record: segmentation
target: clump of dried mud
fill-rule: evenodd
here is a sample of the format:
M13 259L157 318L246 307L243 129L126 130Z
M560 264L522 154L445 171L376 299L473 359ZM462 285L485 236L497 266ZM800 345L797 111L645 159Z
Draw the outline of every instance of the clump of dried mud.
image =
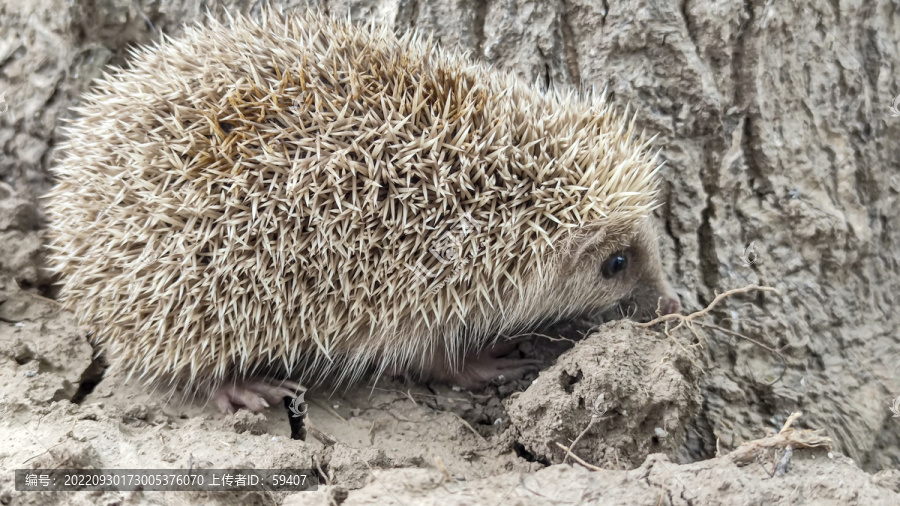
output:
M588 461L608 469L630 469L639 466L651 452L675 455L686 439L687 427L697 415L701 401L699 385L700 371L689 351L655 333L638 331L629 323L614 322L605 325L558 358L554 364L542 372L524 392L515 392L504 402L519 443L536 459L546 463L562 463L566 452L560 445L567 447L577 440L581 444L573 451Z

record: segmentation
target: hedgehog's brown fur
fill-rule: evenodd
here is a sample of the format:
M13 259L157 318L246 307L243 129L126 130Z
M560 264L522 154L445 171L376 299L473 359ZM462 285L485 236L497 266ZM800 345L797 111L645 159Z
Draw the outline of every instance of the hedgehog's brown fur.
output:
M654 205L656 165L632 122L614 113L602 97L540 90L411 34L398 37L388 28L358 26L316 15L296 17L270 13L259 23L242 18L190 28L183 37L134 52L131 68L105 75L71 123L48 206L54 263L65 279L63 297L114 359L145 379L212 383L277 367L292 377L314 382L328 371L353 380L371 364L378 370L426 370L437 357L445 357L452 371L465 352L539 322L606 307L650 279L593 286L599 263L609 254L649 235L645 224Z

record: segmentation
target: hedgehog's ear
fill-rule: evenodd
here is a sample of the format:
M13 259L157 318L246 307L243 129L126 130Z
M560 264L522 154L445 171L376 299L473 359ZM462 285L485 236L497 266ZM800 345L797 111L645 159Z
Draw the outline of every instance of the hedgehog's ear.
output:
M593 246L597 244L601 244L607 236L607 231L606 227L600 226L584 227L574 234L571 252L566 263L566 268L571 267L577 264L582 256Z

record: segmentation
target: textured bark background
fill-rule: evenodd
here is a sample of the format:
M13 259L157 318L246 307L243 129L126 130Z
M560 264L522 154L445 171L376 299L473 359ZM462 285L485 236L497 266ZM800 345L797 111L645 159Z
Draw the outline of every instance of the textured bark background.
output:
M664 206L659 212L664 257L672 281L689 310L706 306L718 292L754 283L774 286L781 292L733 299L715 313L721 327L751 338L769 349L717 329L699 329L706 343L702 409L682 454L685 460L712 458L717 442L724 451L759 436L761 426L777 430L792 411L802 410L806 426L825 429L840 451L871 472L900 466L900 422L888 408L900 392L900 209L900 3L894 0L773 1L569 0L538 2L515 0L388 0L313 2L328 13L430 32L445 46L459 45L477 58L529 80L561 87L608 87L614 102L635 112L666 160ZM41 270L39 197L49 188L53 148L61 138L62 120L106 64L124 64L128 45L152 43L160 32L177 36L185 22L201 21L207 9L220 19L226 11L259 12L259 3L144 0L7 0L0 8L0 105L0 193L0 273L12 274L22 286L49 293L47 275ZM304 8L305 2L274 2L284 9Z

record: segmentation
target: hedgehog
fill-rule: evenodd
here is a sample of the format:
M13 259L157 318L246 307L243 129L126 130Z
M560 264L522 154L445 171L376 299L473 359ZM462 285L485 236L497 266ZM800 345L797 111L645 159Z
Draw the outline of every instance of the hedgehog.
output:
M91 332L91 339L129 379L208 393L223 412L243 408L258 411L301 388L316 386L328 378L340 385L354 384L366 375L399 374L474 388L501 375L512 377L535 364L527 359L503 357L511 337L552 322L628 306L640 317L678 311L678 299L663 273L651 216L657 204L659 162L633 117L615 112L605 93L532 85L413 32L400 33L376 23L358 24L317 13L289 14L266 12L258 18L238 16L187 26L183 35L129 50L129 65L105 71L68 121L47 204L50 263L61 279L60 299Z

